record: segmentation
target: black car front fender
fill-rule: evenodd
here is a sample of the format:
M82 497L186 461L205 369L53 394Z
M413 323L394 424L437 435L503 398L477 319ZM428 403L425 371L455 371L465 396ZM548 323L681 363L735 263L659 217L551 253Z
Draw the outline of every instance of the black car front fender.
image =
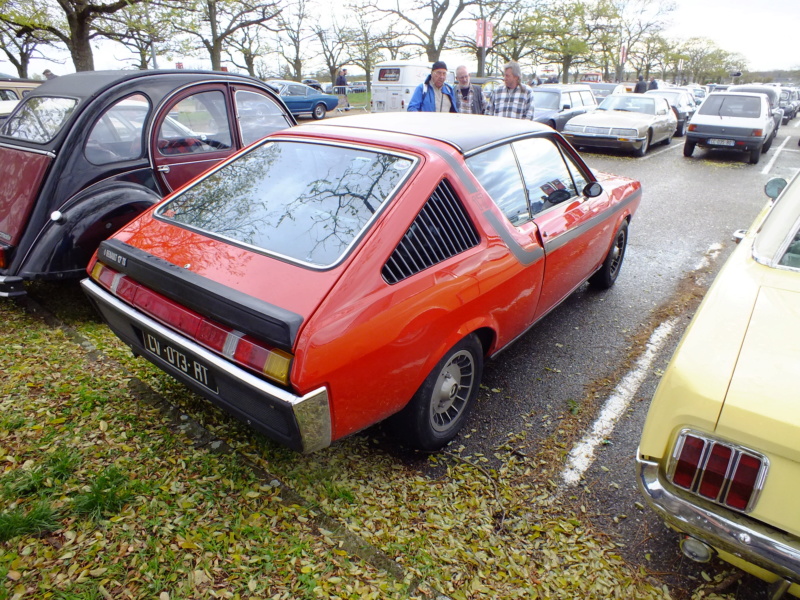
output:
M91 257L101 242L162 198L152 190L143 186L126 182L99 189L69 202L62 211L55 211L28 252L18 272L25 279L58 279L82 276Z

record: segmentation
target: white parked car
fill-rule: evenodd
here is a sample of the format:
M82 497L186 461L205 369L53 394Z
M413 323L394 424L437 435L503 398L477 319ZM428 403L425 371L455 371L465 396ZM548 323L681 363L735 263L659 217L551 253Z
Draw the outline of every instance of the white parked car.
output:
M767 97L762 94L724 91L710 94L690 120L684 146L684 156L691 157L696 146L709 149L719 149L744 152L748 153L750 163L755 164L759 162L761 154L769 150L776 134L775 125Z

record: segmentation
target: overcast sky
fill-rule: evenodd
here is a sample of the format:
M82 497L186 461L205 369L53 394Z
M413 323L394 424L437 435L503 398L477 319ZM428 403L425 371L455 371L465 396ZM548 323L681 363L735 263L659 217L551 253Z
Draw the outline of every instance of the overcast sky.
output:
M744 55L748 62L748 69L753 71L800 68L800 0L676 0L677 9L673 15L673 25L667 31L667 37L685 39L692 37L705 37L711 39L722 49Z
M672 15L672 24L665 33L672 39L687 39L693 37L707 37L726 51L740 53L746 57L749 70L792 69L800 68L800 0L674 0L678 8ZM132 63L121 61L128 56L125 49L117 45L104 45L103 51L95 51L95 68L100 69L120 68ZM62 64L38 60L33 61L30 70L31 74L40 74L46 67L61 74L75 71L67 54L61 54ZM210 64L207 59L187 58L183 60L186 68L209 68ZM443 57L450 62L464 61L472 70L476 65L460 56L449 55ZM15 70L7 61L0 61L0 71L14 74ZM175 65L159 57L159 68L171 68Z

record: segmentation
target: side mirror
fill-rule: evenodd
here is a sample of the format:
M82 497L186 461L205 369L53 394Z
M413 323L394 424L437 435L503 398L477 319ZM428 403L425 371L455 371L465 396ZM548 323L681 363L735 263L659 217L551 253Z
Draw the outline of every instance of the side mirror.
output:
M562 110L567 110L571 109L571 105L569 104L565 104L562 106Z
M787 181L782 178L774 178L769 180L765 186L765 192L768 197L774 200L776 199L787 185Z
M602 193L603 189L600 183L596 182L589 183L583 188L582 193L585 197L589 198L593 198L598 196Z

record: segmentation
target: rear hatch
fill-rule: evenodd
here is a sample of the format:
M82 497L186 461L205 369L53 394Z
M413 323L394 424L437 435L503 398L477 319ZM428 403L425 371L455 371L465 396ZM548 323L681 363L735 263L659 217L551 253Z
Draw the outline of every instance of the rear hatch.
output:
M128 225L100 248L98 259L109 266L120 270L149 288L204 315L270 343L287 352L293 352L299 329L311 316L340 277L357 246L412 169L413 159L368 149L294 140L279 140L262 142Z

